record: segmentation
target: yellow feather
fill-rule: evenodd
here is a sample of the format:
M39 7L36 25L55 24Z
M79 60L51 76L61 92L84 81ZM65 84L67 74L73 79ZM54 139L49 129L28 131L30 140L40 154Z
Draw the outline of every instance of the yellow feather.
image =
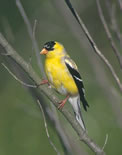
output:
M65 65L61 64L60 59L57 58L49 60L47 59L45 63L45 68L48 79L50 82L57 90L61 88L59 87L63 87L62 86L67 90L67 93L66 96L68 93L72 95L76 95L78 92L76 85L73 79L69 73L69 72L66 67Z
M45 70L49 81L54 88L62 94L65 95L70 94L74 96L78 94L78 90L76 85L74 81L65 64L63 60L64 56L68 56L67 55L62 45L56 42L56 46L55 44L54 49L53 51L49 51L47 55L46 54L45 66ZM64 92L61 92L61 89L65 89Z

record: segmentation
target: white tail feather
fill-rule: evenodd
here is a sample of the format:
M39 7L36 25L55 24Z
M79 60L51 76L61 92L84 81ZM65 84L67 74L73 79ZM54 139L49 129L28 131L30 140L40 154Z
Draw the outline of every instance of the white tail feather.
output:
M72 106L73 110L75 114L76 119L81 126L83 130L86 130L84 122L82 116L81 112L80 99L79 94L78 96L72 97L69 98L69 101Z

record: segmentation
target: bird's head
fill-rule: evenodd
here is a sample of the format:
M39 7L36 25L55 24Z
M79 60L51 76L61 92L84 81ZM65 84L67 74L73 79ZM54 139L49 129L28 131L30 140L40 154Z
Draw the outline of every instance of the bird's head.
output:
M46 55L46 57L51 58L49 57L54 57L64 55L65 51L64 47L63 46L63 45L58 42L54 41L48 41L50 42L46 42L43 47L42 51L39 53L42 55Z

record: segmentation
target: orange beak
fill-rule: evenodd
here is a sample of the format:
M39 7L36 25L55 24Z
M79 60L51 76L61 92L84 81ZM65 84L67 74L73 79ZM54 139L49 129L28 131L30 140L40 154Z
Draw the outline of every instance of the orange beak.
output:
M48 49L47 51L44 47L40 53L42 55L46 55L48 53Z

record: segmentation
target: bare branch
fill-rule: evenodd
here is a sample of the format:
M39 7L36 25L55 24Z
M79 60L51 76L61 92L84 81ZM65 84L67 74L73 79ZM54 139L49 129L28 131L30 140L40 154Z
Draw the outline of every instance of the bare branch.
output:
M121 107L121 92L119 96L119 93L112 85L105 72L104 68L98 60L91 55L91 56L87 58L89 58L89 62L91 62L91 66L93 67L93 70L96 76L96 79L99 84L104 91L104 94L107 95L108 103L111 105L113 112L115 115L117 123L121 129L122 127L122 121L121 112L122 114Z
M117 58L121 68L122 70L122 58L114 42L112 38L112 36L107 25L107 21L106 23L102 10L100 3L100 1L98 0L96 0L98 10L100 18L105 30L107 36L113 50Z
M7 66L3 63L1 63L6 70L13 76L13 78L23 85L27 87L36 88L37 88L37 86L28 84L22 81L13 74Z
M72 6L71 2L69 0L65 0L66 3L69 8L79 24L85 34L91 45L94 50L94 51L101 59L107 66L108 68L111 72L121 92L122 90L122 85L119 78L114 70L112 66L109 62L107 58L103 55L96 45L94 41L88 31L85 25L80 17L76 11Z
M37 102L42 113L43 118L44 122L44 124L47 136L50 144L53 148L54 150L57 154L58 155L60 155L60 153L52 141L50 137L47 125L45 115L43 109L39 100L37 100Z
M28 65L17 53L8 43L2 35L0 32L0 47L2 47L3 48L5 52L9 54L8 59L11 59L15 61L23 70L33 82L37 85L39 84L41 80L34 71L32 67L30 65L28 68ZM74 115L69 112L65 106L61 111L60 109L60 111L71 125L75 131L78 135L81 141L82 141L94 152L98 155L103 155L105 154L103 150L90 138L89 137L85 131L84 133L84 131L74 117ZM40 90L40 93L44 94L57 108L59 105L60 100L54 94L52 90L47 88L49 87L45 85L42 85L37 88ZM1 49L0 52L4 53L3 52Z
M32 31L33 36L35 39L35 33L37 24L37 20L35 18L34 25ZM32 50L31 54L29 58L29 63L27 64L30 64L32 59L33 49L34 51L34 46L32 44ZM38 61L38 59L36 60ZM38 64L39 64L40 63L38 63Z
M35 18L33 29L33 36L35 39L35 33L37 25L37 20Z
M118 2L121 12L122 10L122 0L118 0Z
M122 35L120 31L120 29L117 23L116 16L115 18L116 7L114 3L113 3L112 7L111 20L112 24L113 28L112 26L114 32L115 32L120 43L120 44L122 48Z
M39 53L39 49L34 35L33 34L32 28L28 18L25 12L20 0L16 0L16 4L20 12L21 16L22 16L27 27L28 32L32 41L33 47L34 47L37 59L38 65L44 78L46 77L45 74L43 67L43 66L40 60L41 60Z
M68 138L67 137L67 136L64 131L62 127L62 123L60 122L59 117L57 113L56 109L52 103L51 106L51 110L50 108L46 108L46 111L49 116L50 119L51 117L51 119L54 123L56 129L60 138L61 138L63 143L61 143L64 149L65 153L65 154L69 154L72 155L73 154L72 149L69 143L70 143Z
M104 144L102 148L104 150L105 147L107 143L108 139L108 134L106 134L106 138Z
M122 35L120 31L120 29L117 22L117 18L115 17L116 7L114 3L113 2L111 9L110 8L111 12L109 12L111 20L112 26L111 26L113 31L114 31L116 35L118 40L119 40L121 48L122 46Z

